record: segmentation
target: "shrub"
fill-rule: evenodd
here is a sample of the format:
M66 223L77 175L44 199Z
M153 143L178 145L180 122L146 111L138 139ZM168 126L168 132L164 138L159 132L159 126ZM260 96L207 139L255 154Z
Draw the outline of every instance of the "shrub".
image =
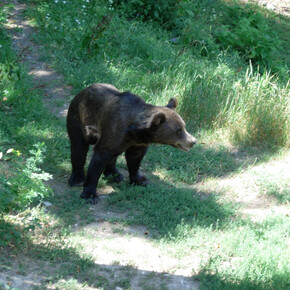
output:
M20 157L20 152L13 149L6 150L6 154L0 153L0 161L5 163L0 172L0 214L8 211L12 209L23 209L35 201L39 201L51 194L51 189L43 183L53 177L51 175L43 171L38 167L43 161L43 154L45 151L45 147L44 143L38 143L34 145L35 148L30 151L31 156L23 163ZM11 171L10 168L16 168L16 171Z
M110 2L112 6L118 8L122 13L124 15L128 18L133 18L138 17L145 21L151 19L160 23L165 24L170 20L174 13L175 8L179 1L177 0L156 0L158 1L151 0L145 1L147 0L138 0L134 1L128 0L112 0L108 2Z
M252 9L241 8L235 7L228 7L228 15L224 21L226 24L221 25L220 27L214 30L214 34L216 37L217 41L223 49L230 47L238 51L248 60L252 60L253 63L257 63L263 66L275 68L277 69L279 65L279 60L275 57L278 53L281 42L276 32L271 30L264 16L259 12Z
M262 69L266 69L281 73L280 78L287 79L287 67L289 64L289 57L287 60L287 50L289 46L289 38L286 34L287 28L287 23L283 21L281 17L278 22L275 17L265 13L261 7L250 4L244 5L236 1L217 1L205 0L203 1L181 1L178 8L171 20L171 24L172 31L176 37L177 43L189 48L194 48L194 54L200 54L204 56L217 57L221 51L230 51L231 54L239 54L242 59L248 63L250 59L252 64Z

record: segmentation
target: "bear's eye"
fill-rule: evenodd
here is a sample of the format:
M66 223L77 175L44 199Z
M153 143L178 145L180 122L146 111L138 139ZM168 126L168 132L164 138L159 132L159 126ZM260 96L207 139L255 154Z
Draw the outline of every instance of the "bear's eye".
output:
M176 135L181 135L182 131L181 127L180 129L178 129L176 133L178 134Z

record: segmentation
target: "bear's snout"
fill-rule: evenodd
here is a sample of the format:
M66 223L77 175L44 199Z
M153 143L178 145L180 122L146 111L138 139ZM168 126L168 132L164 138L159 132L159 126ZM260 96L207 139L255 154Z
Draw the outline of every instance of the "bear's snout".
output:
M188 146L192 147L199 142L198 141L198 140L192 136L191 137L190 145Z
M186 144L189 148L192 148L198 141L198 140L187 132L185 133L187 133Z
M185 132L185 138L184 138L177 143L175 147L176 147L181 150L185 151L189 151L198 141L196 138L191 135L186 131Z

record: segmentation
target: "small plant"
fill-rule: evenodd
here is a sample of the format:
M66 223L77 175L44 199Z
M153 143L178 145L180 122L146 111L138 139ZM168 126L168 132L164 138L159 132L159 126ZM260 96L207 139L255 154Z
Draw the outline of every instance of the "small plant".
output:
M82 43L82 46L87 48L88 54L91 55L92 48L93 49L98 49L99 46L98 41L102 36L110 23L112 19L113 15L109 16L110 15L105 15L97 25L92 27L90 30L90 34L85 37Z
M3 219L1 217L1 213L0 215L0 247L3 247L14 242L16 242L16 243L21 241L21 234L19 230L20 229L14 226L16 225L11 224ZM1 283L0 285L0 289L2 289L1 287Z
M0 153L1 162L11 162L10 164L6 164L5 168L0 176L0 188L1 192L0 199L0 213L6 212L15 209L23 209L36 200L38 201L51 194L51 189L42 182L53 178L50 174L42 171L38 166L43 163L43 153L46 151L44 143L38 143L34 145L34 149L30 150L31 157L26 160L24 164L20 158L20 152L16 150L12 149L7 150L6 154ZM11 172L10 167L16 168L16 172Z

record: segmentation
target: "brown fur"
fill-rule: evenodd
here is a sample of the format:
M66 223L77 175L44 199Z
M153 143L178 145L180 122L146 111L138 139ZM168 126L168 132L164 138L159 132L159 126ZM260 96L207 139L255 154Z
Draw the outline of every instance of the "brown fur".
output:
M115 166L117 156L124 152L126 157L131 182L142 185L146 185L148 181L145 177L140 175L139 171L139 167L150 143L157 143L166 144L187 151L196 143L196 139L189 134L185 128L185 124L181 117L174 110L177 105L177 100L173 97L166 107L154 106L146 103L139 97L128 92L122 93L112 85L104 84L93 84L78 94L72 101L68 110L67 123L67 128L71 143L71 156L73 171L69 183L75 185L84 181L84 176L83 169L89 145L94 145L94 153L88 170L88 174L84 185L83 198L88 198L93 197L97 202L96 188L99 178L102 172L106 175L115 175L116 181L121 181L122 177Z

